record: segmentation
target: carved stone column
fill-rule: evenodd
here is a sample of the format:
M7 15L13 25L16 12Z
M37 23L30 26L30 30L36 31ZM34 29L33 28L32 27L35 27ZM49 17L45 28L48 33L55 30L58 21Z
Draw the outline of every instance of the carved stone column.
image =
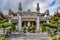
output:
M36 32L39 32L40 28L39 20L39 16L38 15L36 22Z
M22 19L20 15L18 13L18 24L19 28L18 26L19 31L22 31L22 23L21 19Z

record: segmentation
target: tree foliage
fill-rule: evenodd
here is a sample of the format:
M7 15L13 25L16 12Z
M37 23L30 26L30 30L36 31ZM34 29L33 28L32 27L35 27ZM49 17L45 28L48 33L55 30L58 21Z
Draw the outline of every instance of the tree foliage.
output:
M19 22L16 20L11 21L13 22L7 22L3 21L4 18L0 16L0 28L4 28L11 27L12 30L15 30L16 29L15 25Z
M40 27L43 28L41 30L42 32L46 32L46 27L44 26Z
M50 23L43 23L43 26L47 27L46 26L50 28L53 28L59 31L60 29L60 23L59 25L57 21L60 20L60 18L54 16L51 20Z

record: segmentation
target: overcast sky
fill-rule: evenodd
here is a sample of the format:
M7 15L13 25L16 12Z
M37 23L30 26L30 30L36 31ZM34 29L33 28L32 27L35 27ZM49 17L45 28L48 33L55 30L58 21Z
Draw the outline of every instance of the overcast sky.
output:
M40 12L44 12L45 10L49 9L51 15L55 14L54 13L57 9L60 10L60 0L0 0L0 9L5 13L3 14L7 14L8 9L10 8L14 10L14 11L18 11L18 6L20 1L22 4L23 11L26 11L27 9L31 9L31 11L36 11L36 6L37 2L39 2L40 8Z

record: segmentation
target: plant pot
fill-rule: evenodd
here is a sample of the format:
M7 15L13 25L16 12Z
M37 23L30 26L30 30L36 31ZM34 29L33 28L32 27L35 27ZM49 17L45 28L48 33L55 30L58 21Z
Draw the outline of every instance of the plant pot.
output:
M23 33L26 33L26 31L23 31Z
M32 30L32 33L36 33L36 31L34 30Z

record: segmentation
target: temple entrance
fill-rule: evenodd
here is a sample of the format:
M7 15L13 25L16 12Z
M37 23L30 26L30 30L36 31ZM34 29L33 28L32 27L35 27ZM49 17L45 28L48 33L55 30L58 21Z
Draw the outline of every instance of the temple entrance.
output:
M22 32L26 33L27 32L33 33L34 32L35 34L36 30L36 20L34 18L26 19L28 18L22 20Z
M36 26L36 22L34 21L23 21L22 23L22 27L24 27L24 25L27 27L31 26L30 27L33 25Z
M36 19L34 18L24 18L22 21L22 26L23 28L25 24L26 27L32 26L32 25L36 26Z

